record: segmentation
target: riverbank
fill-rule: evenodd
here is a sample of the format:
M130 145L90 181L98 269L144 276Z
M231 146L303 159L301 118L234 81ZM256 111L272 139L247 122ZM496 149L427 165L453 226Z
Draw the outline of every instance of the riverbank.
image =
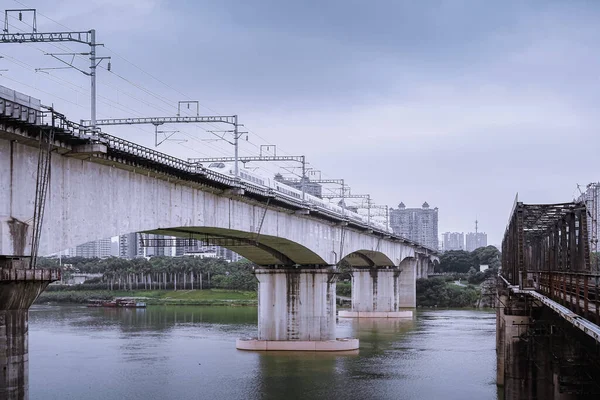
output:
M428 279L418 279L416 287L416 303L417 307L464 308L468 308L477 307L480 301L481 295L481 288L477 285L469 284L444 278L432 278Z
M79 288L75 290L48 290L42 293L36 302L37 304L50 303L69 303L84 304L92 300L110 300L116 297L136 297L150 305L245 306L258 306L257 291L246 291L219 289L189 290L135 290L131 291L119 290L113 291L101 289L95 290L83 290ZM418 279L417 284L417 307L463 308L482 307L493 307L493 298L496 290L486 290L488 285L473 285L440 278ZM349 282L339 283L338 295L351 297L351 286Z
M52 303L76 303L83 304L95 299L104 300L110 300L116 297L135 297L141 299L149 305L188 305L219 306L257 306L257 293L254 291L241 291L217 289L206 289L204 290L149 290L127 291L91 290L75 290L47 291L42 293L37 300L35 304Z

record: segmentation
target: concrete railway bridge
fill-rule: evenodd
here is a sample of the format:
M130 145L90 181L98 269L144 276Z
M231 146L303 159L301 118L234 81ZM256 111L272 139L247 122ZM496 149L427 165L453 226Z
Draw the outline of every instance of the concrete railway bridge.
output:
M187 162L107 134L101 134L92 140L81 128L53 110L41 111L0 93L0 274L0 387L11 387L11 371L22 369L27 357L27 316L29 306L51 281L59 279L59 271L34 269L36 254L49 254L90 241L132 232L146 232L208 241L231 249L259 266L255 271L259 284L259 313L258 336L257 340L238 340L238 347L244 349L348 350L358 348L358 340L335 340L335 302L336 266L345 261L353 269L353 309L346 316L398 317L407 315L400 309L415 307L415 279L429 274L438 260L433 250L324 209L317 209L300 201L291 200L263 187L237 181Z

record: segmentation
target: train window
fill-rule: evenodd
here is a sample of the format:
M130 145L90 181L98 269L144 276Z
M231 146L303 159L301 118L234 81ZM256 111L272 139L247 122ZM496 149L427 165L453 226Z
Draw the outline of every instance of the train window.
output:
M221 162L214 162L209 165L208 168L224 168L225 166L225 164Z

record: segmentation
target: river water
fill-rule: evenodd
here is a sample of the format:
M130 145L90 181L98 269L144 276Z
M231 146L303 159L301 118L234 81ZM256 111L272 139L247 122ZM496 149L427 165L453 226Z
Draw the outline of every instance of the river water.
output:
M235 350L235 338L256 336L257 310L251 307L152 306L145 309L112 309L65 306L36 305L30 309L29 378L31 399L145 400L166 399L388 399L404 400L499 399L495 382L495 313L487 311L465 310L420 310L412 320L365 320L339 319L337 329L338 337L357 337L361 340L359 354L272 352L258 353Z

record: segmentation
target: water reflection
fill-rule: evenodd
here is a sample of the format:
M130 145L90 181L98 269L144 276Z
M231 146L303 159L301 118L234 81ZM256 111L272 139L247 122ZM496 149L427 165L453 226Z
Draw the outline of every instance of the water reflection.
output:
M236 337L255 335L257 321L256 308L214 307L150 307L146 309L92 309L64 306L34 306L30 318L30 391L32 399L93 399L268 399L291 398L364 399L496 399L494 336L495 314L472 311L436 311L420 313L414 319L402 320L380 319L339 319L337 327L337 337L357 337L362 341L358 354L278 352L247 352L235 350Z
M411 318L393 319L395 318L352 318L352 326L356 336L361 340L361 349L370 349L372 355L381 353L397 344L397 340L406 334L415 329L415 320Z

